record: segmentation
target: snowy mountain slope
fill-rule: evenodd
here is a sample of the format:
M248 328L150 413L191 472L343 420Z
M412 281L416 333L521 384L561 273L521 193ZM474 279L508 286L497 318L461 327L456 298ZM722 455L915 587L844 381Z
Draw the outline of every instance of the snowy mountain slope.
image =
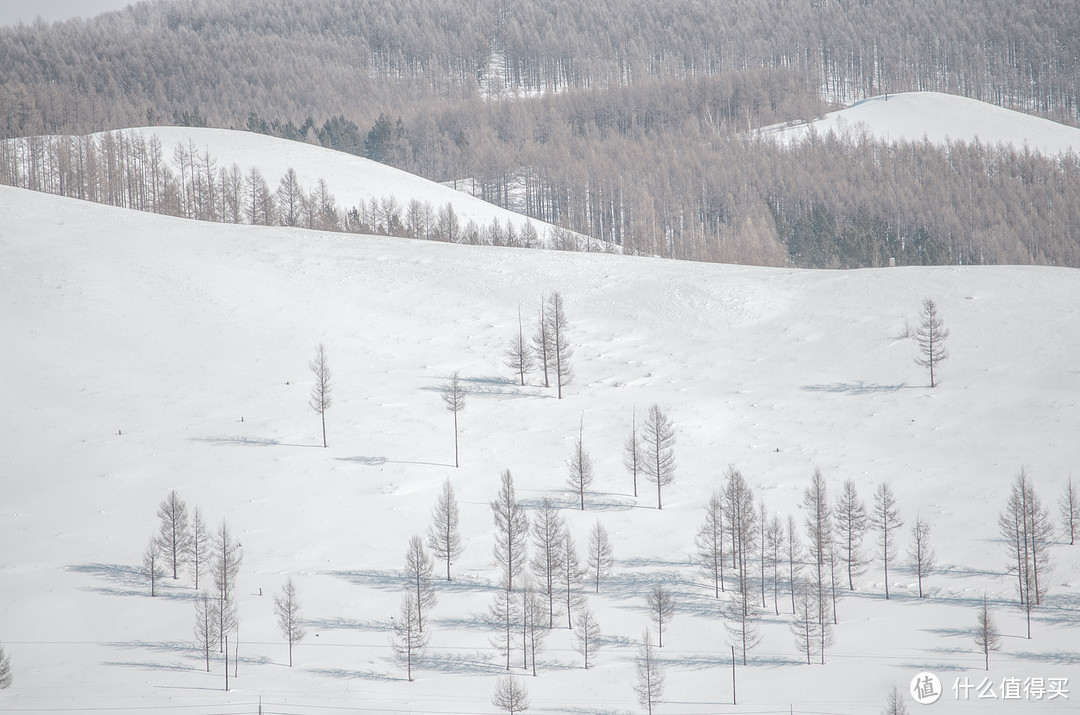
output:
M325 180L340 209L347 210L369 200L395 197L403 213L410 200L430 203L436 212L447 203L452 203L463 227L470 219L483 229L495 219L504 225L509 222L519 231L530 220L543 238L550 225L499 207L452 188L379 162L314 145L243 131L221 129L158 126L131 129L124 132L141 134L148 139L156 135L161 142L165 158L170 159L177 145L192 146L201 154L210 153L219 167L228 168L235 164L245 173L253 167L260 171L273 192L281 178L292 167L300 184L308 192L314 191L320 178Z
M0 420L4 442L0 494L0 640L12 661L16 685L0 695L5 712L87 711L226 713L263 712L495 712L489 698L501 668L485 621L496 581L490 508L502 469L513 471L520 501L532 509L546 494L559 502L580 549L597 518L611 531L618 563L591 602L606 640L593 670L583 670L567 629L553 632L537 678L526 678L535 712L640 712L632 690L636 641L646 625L645 594L657 578L669 578L679 604L661 652L668 685L658 712L880 712L888 691L930 668L946 683L985 676L969 632L984 591L990 596L1005 636L990 676L1072 678L1072 700L1025 702L1025 712L1069 712L1080 697L1080 547L1055 546L1051 593L1027 640L995 524L1014 474L1023 466L1049 505L1077 463L1080 425L1080 283L1074 270L1026 267L795 271L469 246L188 222L0 187ZM823 667L800 665L785 616L765 612L762 643L738 669L739 709L730 708L730 650L717 603L690 559L704 504L729 464L739 468L769 509L803 518L797 506L816 466L834 495L851 478L865 500L882 480L891 482L907 525L926 517L941 566L920 602L910 570L896 566L886 603L878 563L857 580L857 592L841 601L835 642ZM224 517L242 540L239 675L224 694L220 659L208 675L192 645L193 590L186 576L153 599L136 572L161 500L173 488L214 525ZM393 661L388 641L408 538L425 532L441 481L450 476L457 491L466 549L430 618L430 656L411 684ZM520 388L502 363L502 348L516 331L519 303L530 328L540 294L553 289L566 298L576 375L560 402L537 379ZM620 456L634 408L639 420L653 402L665 407L675 423L677 471L659 512L649 484L635 498ZM940 387L930 390L902 332L925 296L935 298L951 334ZM290 574L296 579L308 629L291 669L274 621L271 596ZM330 448L320 448L318 417L306 406L312 379L307 363L324 342L334 374L334 403L327 415ZM580 422L598 474L584 513L572 508L565 467ZM453 469L451 421L436 390L455 369L473 390L461 419L462 467ZM1016 712L1015 702L954 701L948 691L938 711Z
M865 131L871 136L883 141L928 141L934 144L944 144L947 140L1011 145L1019 150L1027 146L1033 151L1049 154L1060 154L1080 151L1080 129L965 97L936 92L908 92L868 98L812 121L771 126L760 130L762 134L775 136L783 142L804 137L812 129L819 134L850 132L857 135Z

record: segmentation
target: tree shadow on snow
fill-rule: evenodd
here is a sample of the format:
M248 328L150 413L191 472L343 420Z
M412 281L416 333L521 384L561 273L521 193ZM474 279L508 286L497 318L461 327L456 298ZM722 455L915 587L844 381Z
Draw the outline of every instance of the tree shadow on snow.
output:
M384 682L392 682L407 679L403 676L397 679L385 673L378 673L372 670L368 671L358 671L342 669L307 668L306 672L347 680L357 679Z
M851 383L840 383L805 385L801 389L805 391L816 392L823 392L854 395L858 396L863 395L896 392L903 389L915 389L906 383L894 384L887 384L867 383L863 381L858 381Z
M217 446L223 446L227 445L236 446L258 446L262 447L273 446L291 447L314 448L322 448L322 445L314 442L303 444L282 442L271 438L262 438L242 436L222 436L218 437L196 437L188 438L192 441L200 442Z
M391 627L390 620L369 620L363 621L338 617L336 618L304 618L304 627L311 631L348 630L388 632Z
M352 462L362 464L366 466L380 466L386 464L402 464L428 466L445 467L454 468L454 464L414 460L394 460L379 456L375 457L369 456L354 456L352 457L340 457L334 458L338 461Z
M459 381L465 383L466 397L491 397L501 399L528 398L555 399L556 394L538 394L526 390L530 385L522 387L518 380L496 376L485 376L465 377L459 375ZM445 384L450 378L450 376L439 378L428 378L440 380L438 385L420 387L421 391L442 392Z
M505 666L492 662L495 658L489 653L474 652L467 654L429 651L421 661L420 667L425 670L433 670L448 673L475 673L490 674L505 671Z
M66 571L90 575L106 581L108 585L98 586L84 586L83 590L111 595L130 596L143 596L150 597L148 579L139 567L121 564L90 563L92 564L70 565L65 567ZM197 598L197 592L192 589L173 583L171 578L161 578L155 598L189 600Z
M344 571L326 571L321 574L332 576L346 580L355 585L369 586L388 591L400 591L408 586L408 582L401 572L394 570L380 570L370 569L368 570Z

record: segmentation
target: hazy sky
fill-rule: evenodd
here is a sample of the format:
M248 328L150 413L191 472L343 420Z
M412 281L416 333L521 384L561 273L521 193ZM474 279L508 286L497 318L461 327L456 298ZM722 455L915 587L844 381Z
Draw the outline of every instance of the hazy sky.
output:
M46 22L77 17L92 17L103 12L120 9L134 3L135 0L0 0L0 26L15 25L19 20L29 25L39 14Z

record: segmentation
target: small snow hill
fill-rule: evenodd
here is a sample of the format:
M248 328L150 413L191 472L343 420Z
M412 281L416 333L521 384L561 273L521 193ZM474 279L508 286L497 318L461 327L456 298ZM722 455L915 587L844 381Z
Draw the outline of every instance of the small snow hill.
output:
M979 142L990 145L1010 145L1019 151L1026 147L1033 151L1049 155L1080 151L1080 129L969 98L937 92L909 92L872 97L814 120L773 125L759 130L762 135L773 135L783 142L803 138L812 130L819 134L849 132L856 135L865 132L872 137L885 142L900 141L918 142L924 139L934 144L943 144L948 141Z

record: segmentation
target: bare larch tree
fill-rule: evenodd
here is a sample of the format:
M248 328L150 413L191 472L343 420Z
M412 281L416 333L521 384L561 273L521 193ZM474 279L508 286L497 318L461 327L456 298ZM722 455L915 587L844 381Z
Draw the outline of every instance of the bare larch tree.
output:
M594 523L590 532L587 564L594 581L594 592L598 594L600 581L611 573L614 563L613 550L607 530L599 520Z
M511 675L499 676L492 698L492 705L512 715L524 712L528 709L530 703L526 687Z
M317 349L316 355L308 365L315 377L315 383L312 388L309 399L309 407L320 415L322 427L323 447L327 447L325 419L325 412L332 405L331 396L331 374L324 345L320 343Z
M584 600L584 596L581 592L581 580L585 573L581 565L573 538L569 531L564 531L561 560L560 581L564 594L568 628L572 628L573 624L571 615Z
M550 327L552 349L558 392L558 399L562 398L562 387L570 383L572 376L572 369L569 361L573 354L573 350L568 340L568 328L564 305L564 301L560 292L556 291L549 298L548 314Z
M459 531L459 511L452 485L448 477L444 481L442 490L438 496L427 538L427 542L436 558L445 561L446 567L446 580L451 581L451 563L463 552L463 546Z
M501 486L498 496L491 504L496 530L496 540L494 551L496 562L503 570L503 580L507 590L512 591L514 578L520 574L526 563L526 543L528 536L528 518L524 510L516 500L512 475L508 469L501 474Z
M714 492L705 507L706 516L695 538L696 552L698 564L704 574L714 588L714 597L719 598L721 591L725 591L724 575L725 563L722 495L718 492Z
M1070 545L1074 545L1077 531L1080 526L1080 498L1075 489L1071 474L1068 479L1060 501L1060 511L1064 534L1068 535Z
M218 615L217 608L210 596L203 590L195 601L196 615L194 631L199 649L204 653L206 672L210 673L210 654L213 648L219 646L220 634L218 628Z
M232 598L242 559L242 551L238 542L233 536L224 518L213 539L214 554L211 566L219 614L219 632L222 638L222 647L225 636L236 626L236 607Z
M642 471L648 480L656 483L657 493L658 509L662 509L662 487L672 482L675 468L674 452L675 436L671 421L658 405L654 404L650 409L642 430L641 441L642 446L641 463Z
M658 646L663 648L663 633L665 626L669 624L674 616L674 599L670 590L661 582L657 582L647 597L647 604L650 619L658 626Z
M281 592L274 597L274 609L282 635L287 641L289 653L289 667L293 666L293 646L304 638L306 633L303 623L300 604L293 579L289 576L283 586Z
M920 599L924 597L923 582L924 578L933 572L936 567L936 558L929 541L930 525L919 515L912 527L908 554L910 566L917 576Z
M533 549L531 561L531 569L539 594L547 601L548 619L548 628L552 628L556 609L556 586L561 579L565 531L565 523L558 510L546 495L532 521Z
M194 580L194 588L198 591L200 576L205 573L207 562L211 548L206 523L200 508L196 505L192 519L191 532L191 558Z
M596 653L601 644L601 632L595 616L586 603L582 602L578 609L574 632L577 651L582 655L584 667L587 671L595 661Z
M814 600L818 608L818 621L819 653L822 663L824 663L825 642L831 623L828 613L829 594L828 585L830 576L828 570L832 553L832 516L824 478L819 469L815 469L810 486L804 492L802 504L806 515L804 524L806 530L810 565L813 570L813 578Z
M567 464L568 472L568 485L577 492L579 497L580 509L584 511L584 493L593 482L594 474L592 458L583 447L583 414L579 426L579 435Z
M418 628L422 633L425 614L436 604L437 600L431 581L433 566L431 559L424 549L422 538L418 535L414 535L409 542L406 553L406 561L403 576L409 590L413 597L417 611L416 616L416 621Z
M634 688L640 704L651 715L654 706L662 695L664 679L663 672L652 642L650 632L647 627L643 634L641 643L635 663L636 667L636 676Z
M164 577L165 573L164 560L161 555L160 546L156 538L151 538L143 556L142 567L143 574L149 582L150 588L150 596L156 597L157 585L159 580Z
M177 579L180 571L188 559L192 546L192 534L186 505L175 490L171 490L159 506L157 512L160 522L159 533L157 539L160 554L172 572L172 579Z
M547 302L542 294L541 296L537 327L532 339L534 354L543 371L545 388L550 387L550 374L554 361L554 351L550 318L548 314Z
M884 570L885 593L886 599L890 598L888 571L889 564L895 557L896 545L893 533L903 525L896 503L895 495L888 483L882 482L876 489L873 501L873 510L871 516L871 525L877 534L879 543Z
M860 551L861 544L869 525L869 521L865 506L859 498L854 482L849 479L844 482L841 494L837 499L834 510L836 531L839 548L840 558L846 569L849 583L849 590L854 590L853 579L862 572L867 560Z
M413 670L423 657L428 643L429 636L420 630L414 596L411 592L406 592L402 598L398 616L392 619L393 633L392 645L393 651L400 665L405 668L409 682L413 682Z
M638 496L637 479L641 469L640 458L641 460L641 449L636 422L636 404L632 413L632 428L624 444L623 457L623 461L625 468L632 474L633 488L633 494L635 498Z
M936 387L935 368L948 357L948 353L944 346L944 341L949 335L949 330L945 328L933 300L924 298L920 318L920 325L915 334L915 338L918 348L916 363L929 369L931 387Z
M9 658L0 644L0 690L8 688L13 684L14 679Z
M524 334L520 305L518 307L519 329L517 334L509 343L504 354L504 364L518 374L521 386L525 386L525 375L533 369L535 362L533 352Z
M460 379L458 371L454 371L449 380L441 389L441 395L447 409L453 414L454 424L455 468L459 467L458 436L458 414L465 409L466 393L466 388Z
M985 661L985 669L989 671L989 652L1000 649L1001 643L1000 633L996 624L985 593L977 617L977 623L974 635L976 645L984 653Z

